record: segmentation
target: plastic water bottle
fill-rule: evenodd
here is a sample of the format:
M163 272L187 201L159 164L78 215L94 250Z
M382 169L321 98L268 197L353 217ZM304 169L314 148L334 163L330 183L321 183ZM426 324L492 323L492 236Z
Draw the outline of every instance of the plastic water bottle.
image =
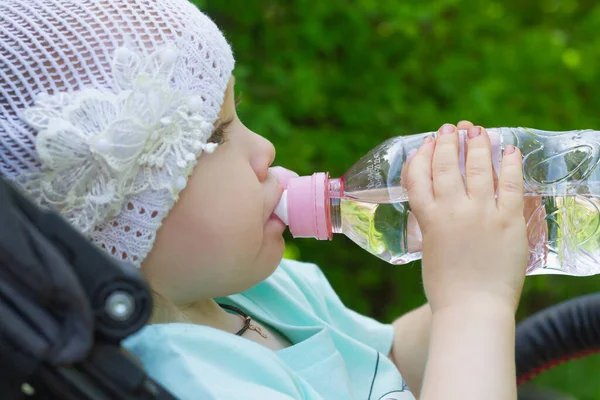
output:
M529 275L550 273L583 276L600 274L600 178L600 131L586 130L555 132L524 128L495 128L488 131L492 145L492 159L495 172L499 174L503 150L506 145L514 145L523 152L525 203L524 217L527 223L530 257L527 271ZM276 213L288 226L294 237L311 237L322 240L330 240L333 234L343 234L372 254L392 264L403 264L421 258L422 236L408 201L407 191L403 185L401 171L408 154L418 148L426 136L436 136L436 131L415 135L392 138L374 148L349 169L342 177L333 179L326 172L290 179ZM460 167L464 177L465 147L465 131L460 131Z

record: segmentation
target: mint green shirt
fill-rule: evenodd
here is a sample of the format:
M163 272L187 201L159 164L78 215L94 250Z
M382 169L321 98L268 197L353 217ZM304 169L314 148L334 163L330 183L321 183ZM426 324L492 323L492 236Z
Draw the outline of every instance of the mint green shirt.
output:
M275 272L269 278L245 292L217 300L240 307L252 317L272 327L288 338L293 345L280 351L274 351L241 337L205 326L179 323L150 325L126 340L124 346L140 358L149 374L181 400L235 399L286 400L296 399L319 400L341 399L380 400L414 400L398 370L388 358L394 335L393 327L355 313L344 306L319 268L314 265L284 260Z

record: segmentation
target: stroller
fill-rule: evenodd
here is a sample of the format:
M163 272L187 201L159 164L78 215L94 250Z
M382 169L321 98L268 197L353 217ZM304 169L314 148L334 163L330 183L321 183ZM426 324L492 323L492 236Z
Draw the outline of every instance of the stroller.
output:
M87 241L56 213L38 208L5 180L0 179L0 397L4 399L132 400L137 399L171 400L175 398L146 374L138 361L119 346L120 342L145 325L151 314L152 300L149 288L133 266L117 263ZM542 311L519 324L516 343L517 381L523 383L545 370L561 362L600 351L600 293L574 299Z

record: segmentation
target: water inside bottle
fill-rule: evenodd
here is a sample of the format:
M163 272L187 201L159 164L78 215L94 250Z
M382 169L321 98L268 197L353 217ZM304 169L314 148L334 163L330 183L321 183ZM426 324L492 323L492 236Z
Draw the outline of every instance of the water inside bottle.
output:
M407 191L401 187L392 187L388 189L382 189L346 192L340 201L341 231L358 245L372 254L392 264L404 264L421 258L421 235L415 218L411 211Z
M586 276L600 273L600 196L589 194L583 195L557 196L528 196L525 201L530 203L529 209L525 209L527 224L530 255L527 273L530 275L555 273L579 276Z
M528 275L541 274L563 274L585 276L600 273L600 197L589 194L563 196L526 196L524 216L527 223L530 257L527 271ZM385 190L370 190L346 193L340 201L341 231L357 244L374 255L392 264L403 264L421 258L421 234L408 202L406 190L402 186Z

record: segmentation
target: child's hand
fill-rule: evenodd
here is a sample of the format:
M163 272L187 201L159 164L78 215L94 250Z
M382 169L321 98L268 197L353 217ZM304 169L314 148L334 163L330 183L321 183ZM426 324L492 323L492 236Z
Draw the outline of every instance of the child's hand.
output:
M503 158L501 175L498 180L498 199L495 198L494 177L491 158L490 141L486 131L467 122L459 123L459 129L468 129L468 151L466 163L466 188L459 169L458 148L458 131L454 125L447 124L440 128L437 141L426 140L409 164L407 186L411 207L417 218L423 235L423 275L425 290L433 312L443 308L455 306L486 306L492 303L515 311L524 281L528 252L525 222L523 215L523 190L522 159L520 150L508 145Z

